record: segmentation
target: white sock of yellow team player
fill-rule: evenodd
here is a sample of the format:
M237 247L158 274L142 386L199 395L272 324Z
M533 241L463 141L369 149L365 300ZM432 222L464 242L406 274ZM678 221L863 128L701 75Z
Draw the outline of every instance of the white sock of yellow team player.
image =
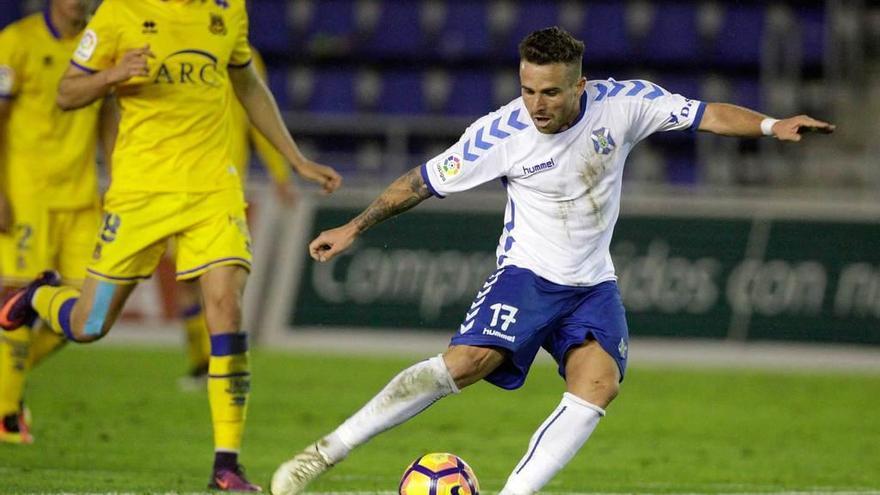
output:
M605 411L601 408L574 395L566 392L559 405L542 424L532 436L526 453L509 477L499 495L529 495L537 492L559 471L570 461L591 435Z

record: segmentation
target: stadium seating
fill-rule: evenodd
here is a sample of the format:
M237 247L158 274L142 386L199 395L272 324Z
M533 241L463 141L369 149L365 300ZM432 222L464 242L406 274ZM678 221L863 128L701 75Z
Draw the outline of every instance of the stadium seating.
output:
M517 96L517 44L532 30L551 25L563 25L586 44L585 71L591 79L648 78L672 91L696 98L722 97L740 105L757 108L778 101L777 71L797 71L796 77L821 77L831 41L827 6L820 0L762 2L758 0L718 1L695 0L645 1L589 0L550 0L537 2L522 0L255 0L250 2L251 42L263 53L269 70L268 83L282 109L321 115L385 114L400 119L405 130L407 118L427 115L452 121L480 116ZM684 164L695 159L693 138L685 134L648 141L666 156L669 180L689 182L697 178ZM0 27L12 22L39 2L0 0ZM374 148L354 139L347 152ZM705 81L719 82L711 94L702 95ZM339 139L314 139L318 147L338 143ZM791 40L792 45L779 48L782 39ZM410 144L411 149L427 148Z
M723 95L739 105L760 108L770 81L761 75L765 45L788 31L772 20L791 18L798 28L793 34L801 59L791 66L814 72L822 65L827 41L824 5L821 1L790 2L673 0L668 2L627 2L607 0L529 2L525 0L259 0L251 4L252 42L265 53L270 69L269 84L284 109L334 115L385 114L402 118L424 115L454 119L479 116L518 95L516 69L518 42L532 30L551 25L565 25L586 44L585 68L590 78L648 78L674 92L701 99L704 80L711 78L722 81ZM693 136L682 134L649 141L666 156L668 178L685 183L697 180L697 175L684 164L695 160ZM776 37L767 37L775 29Z
M613 1L611 2L591 2L586 6L581 31L574 34L584 41L587 53L586 62L588 66L604 62L619 60L622 54L631 54L632 44L627 32L625 3Z

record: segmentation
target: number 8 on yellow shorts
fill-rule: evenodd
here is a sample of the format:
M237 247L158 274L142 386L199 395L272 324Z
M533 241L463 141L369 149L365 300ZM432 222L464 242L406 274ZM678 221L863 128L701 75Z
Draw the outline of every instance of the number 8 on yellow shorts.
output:
M109 192L105 200L103 220L88 271L89 277L120 284L133 283L151 276L167 246L167 239L171 238L176 245L177 280L195 279L213 267L228 265L237 265L249 270L251 263L250 237L245 216L246 205L241 189L228 189L211 192Z

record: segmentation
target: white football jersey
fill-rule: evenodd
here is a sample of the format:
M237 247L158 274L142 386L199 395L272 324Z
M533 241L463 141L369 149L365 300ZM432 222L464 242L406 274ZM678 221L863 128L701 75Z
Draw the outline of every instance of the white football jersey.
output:
M706 104L670 93L657 85L643 80L620 81L611 80L588 81L581 103L581 114L571 127L555 134L542 134L535 128L521 97L474 122L454 145L422 166L422 176L432 193L439 197L473 188L499 177L506 187L508 198L503 229L497 251L499 267L512 265L528 269L554 283L572 286L590 286L616 278L609 250L613 229L619 214L623 169L626 158L635 144L655 132L698 128Z

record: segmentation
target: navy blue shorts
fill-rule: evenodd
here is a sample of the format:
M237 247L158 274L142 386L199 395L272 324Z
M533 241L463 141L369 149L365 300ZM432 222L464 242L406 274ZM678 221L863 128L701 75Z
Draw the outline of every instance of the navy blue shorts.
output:
M491 383L504 389L515 389L521 387L540 347L546 349L557 362L560 375L565 378L564 360L566 353L572 348L582 344L592 336L617 363L622 381L625 370L629 341L624 309L616 281L608 281L589 287L577 287L555 284L534 274L529 270L511 266L498 270L487 278L468 311L458 333L451 340L451 344L501 348L509 351L509 358L485 378Z

